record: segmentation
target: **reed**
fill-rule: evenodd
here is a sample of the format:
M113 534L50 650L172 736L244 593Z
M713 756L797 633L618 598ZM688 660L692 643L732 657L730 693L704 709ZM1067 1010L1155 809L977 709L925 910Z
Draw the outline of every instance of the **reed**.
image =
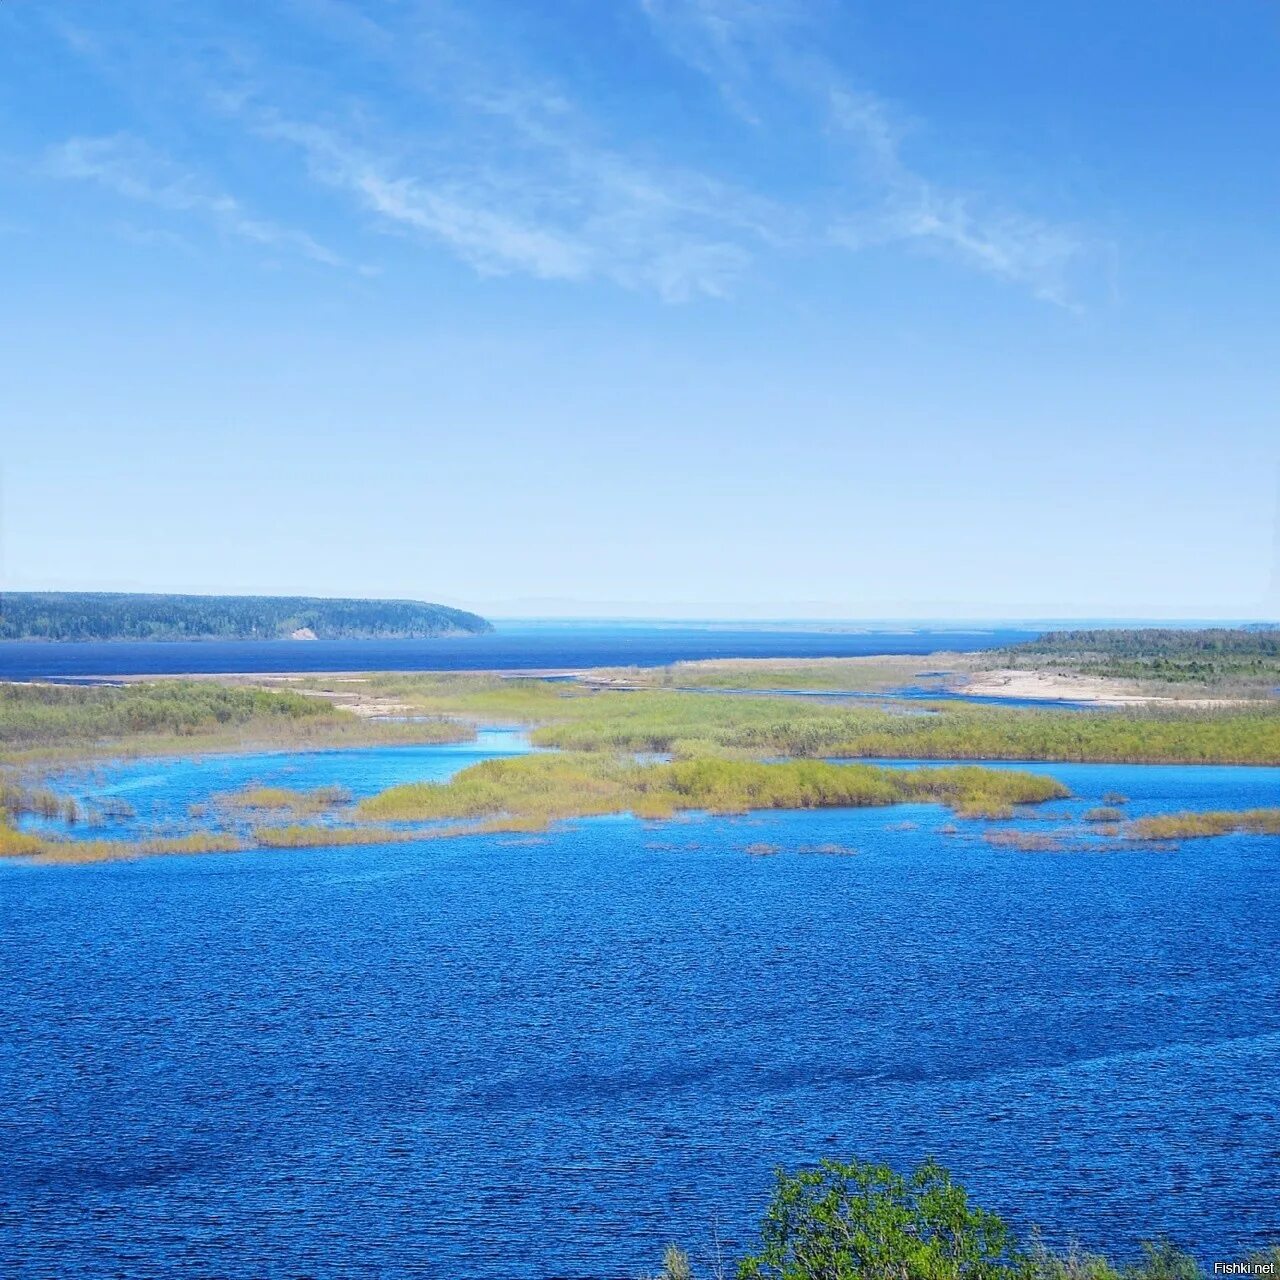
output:
M115 687L79 687L0 683L0 758L13 762L54 761L92 756L185 754L194 751L234 751L270 746L304 749L403 743L442 743L474 739L475 725L455 719L375 720L360 717L321 698L290 690L253 688L211 681L160 680Z
M811 698L759 697L676 691L664 688L620 689L479 676L393 674L369 677L368 689L432 714L532 725L535 744L571 751L674 753L686 757L725 752L765 758L769 756L962 760L985 759L1107 762L1280 764L1280 706L1259 704L1228 708L1169 707L1087 711L1040 708L985 707L962 703L915 703L890 709L875 705L838 705Z
M1015 805L1036 804L1069 794L1058 781L1037 774L966 766L905 770L866 765L838 765L820 761L763 762L709 758L645 764L617 756L577 753L485 761L442 783L418 783L394 787L358 804L357 815L368 820L426 820L507 816L545 822L572 817L628 812L643 818L667 818L680 811L699 810L717 813L741 813L749 810L881 806L908 803L940 803L965 816L1007 816Z
M332 784L305 791L279 787L252 787L218 797L219 802L231 808L255 811L286 811L297 816L315 815L348 804L352 798L350 791L340 785Z
M1241 833L1246 834L1280 835L1280 808L1259 808L1250 810L1226 811L1186 812L1135 819L1124 825L1124 835L1130 839L1159 841L1210 837Z

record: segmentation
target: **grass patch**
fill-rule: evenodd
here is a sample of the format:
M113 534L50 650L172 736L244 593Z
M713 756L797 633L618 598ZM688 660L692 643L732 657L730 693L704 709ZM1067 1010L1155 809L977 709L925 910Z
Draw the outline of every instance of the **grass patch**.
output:
M1135 819L1126 824L1123 833L1128 839L1153 841L1177 840L1187 838L1204 838L1238 833L1249 834L1280 835L1280 808L1260 808L1251 810L1186 812Z
M0 857L34 857L40 853L45 842L35 835L17 830L0 814Z
M1028 760L1105 762L1280 764L1280 706L1257 705L1240 708L1165 707L1091 711L977 706L960 702L912 704L933 714L904 714L873 705L839 705L808 698L748 697L658 689L624 690L482 676L396 674L369 677L366 688L428 713L532 725L534 744L570 751L659 752L688 757L711 754L805 757Z
M474 739L474 725L441 719L421 721L370 721L321 699L291 690L257 688L197 680L160 680L114 687L23 684L0 684L0 758L12 760L69 758L95 754L174 754L193 751L238 750L256 746L325 747L463 741Z
M256 828L253 834L256 843L263 848L296 848L409 842L426 838L424 833L403 828L379 827L326 827L302 824Z
M982 838L993 847L1011 849L1023 852L1060 852L1064 846L1059 838L1043 833L1012 830L986 832Z
M74 825L82 816L79 805L73 798L61 796L46 788L29 788L0 780L0 811L12 817L33 815Z
M1120 809L1108 806L1100 806L1088 810L1083 816L1083 821L1095 824L1110 824L1117 823L1123 820L1125 815Z
M941 803L962 814L1007 814L1013 805L1038 803L1069 794L1058 781L1035 774L968 766L906 770L864 765L843 766L819 761L763 762L707 758L666 763L638 763L621 757L579 753L490 760L467 768L448 781L397 786L359 803L358 814L368 820L401 821L466 818L516 818L540 825L565 818L629 812L641 818L664 818L690 809L728 815L752 810L882 806L916 802Z
M304 791L280 787L252 787L218 797L220 802L232 808L255 811L284 811L297 816L316 815L352 802L351 793L344 787L335 784Z
M918 655L776 659L772 658L739 658L686 661L659 668L609 668L591 673L590 679L649 688L688 689L736 689L766 691L792 690L846 692L883 692L905 686L947 687L947 677L972 668L975 664L967 655L938 653L922 657Z
M18 854L42 865L69 865L111 862L150 856L241 852L251 847L244 839L233 834L201 831L178 837L151 837L133 841L109 840L72 840L32 837L33 846Z

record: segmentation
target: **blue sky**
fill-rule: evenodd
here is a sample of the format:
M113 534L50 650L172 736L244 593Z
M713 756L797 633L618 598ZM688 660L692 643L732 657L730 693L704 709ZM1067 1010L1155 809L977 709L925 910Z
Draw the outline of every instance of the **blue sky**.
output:
M0 569L5 586L419 596L510 614L893 617L1275 617L1279 611L1280 18L1274 4L1236 0L1039 4L837 0L234 0L3 0L0 9L0 275L5 325Z

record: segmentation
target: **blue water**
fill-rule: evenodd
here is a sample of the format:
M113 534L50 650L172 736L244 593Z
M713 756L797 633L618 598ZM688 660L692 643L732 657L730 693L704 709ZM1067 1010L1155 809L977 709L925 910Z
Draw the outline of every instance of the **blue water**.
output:
M505 624L491 634L394 641L210 641L53 643L0 641L0 679L70 678L108 675L307 671L432 670L527 670L635 665L656 666L684 660L736 657L795 657L912 654L985 649L1034 637L1038 632L1002 629L982 630L843 631L833 628L763 629L729 625Z
M0 1270L21 1276L150 1277L629 1277L656 1266L664 1242L678 1238L705 1264L717 1234L731 1259L750 1237L776 1166L857 1154L907 1166L931 1152L1018 1226L1123 1254L1163 1231L1209 1260L1232 1257L1278 1233L1280 1194L1280 840L1247 836L1186 843L1176 852L1024 854L992 849L967 822L952 836L943 810L913 806L644 823L625 818L573 822L540 837L490 837L372 848L297 850L52 869L0 865L0 1054L7 1098L0 1111ZM191 798L243 781L344 782L359 793L411 776L442 776L484 751L521 749L501 734L476 748L405 748L112 765L91 785L123 787L140 810L177 814ZM1278 774L1262 768L1042 765L1075 792L1016 825L1052 831L1117 790L1134 813L1276 804ZM833 843L853 856L805 854Z
M77 800L90 819L103 801L124 801L133 812L118 817L105 810L99 822L86 821L67 831L62 824L26 817L20 825L30 829L53 829L77 839L127 839L147 834L176 835L192 830L191 806L207 804L221 795L251 787L281 787L306 791L336 783L358 799L402 783L445 780L461 769L494 757L528 753L532 749L524 732L514 729L480 729L474 742L433 746L386 746L368 750L270 751L173 759L142 758L41 773L40 784Z

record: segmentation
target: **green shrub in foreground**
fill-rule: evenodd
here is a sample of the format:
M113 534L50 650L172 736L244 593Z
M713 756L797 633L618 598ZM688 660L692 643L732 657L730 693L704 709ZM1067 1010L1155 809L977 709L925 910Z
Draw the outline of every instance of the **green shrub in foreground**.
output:
M762 1223L759 1250L738 1265L739 1280L1017 1280L1027 1274L1026 1259L1018 1250L1012 1232L999 1216L969 1204L966 1191L937 1164L929 1160L906 1178L886 1166L855 1161L847 1164L827 1160L814 1169L788 1174L779 1171L775 1191Z
M761 1224L757 1249L737 1265L736 1280L1202 1280L1203 1272L1193 1257L1165 1240L1144 1243L1140 1261L1119 1268L1103 1255L1072 1249L1064 1253L1051 1252L1037 1239L1025 1250L1001 1216L972 1204L964 1188L931 1159L906 1177L883 1165L858 1161L847 1163L824 1160L815 1168L789 1173L778 1169L774 1192ZM686 1280L693 1275L686 1254L670 1245L657 1280ZM1250 1255L1253 1264L1280 1264L1280 1245Z

